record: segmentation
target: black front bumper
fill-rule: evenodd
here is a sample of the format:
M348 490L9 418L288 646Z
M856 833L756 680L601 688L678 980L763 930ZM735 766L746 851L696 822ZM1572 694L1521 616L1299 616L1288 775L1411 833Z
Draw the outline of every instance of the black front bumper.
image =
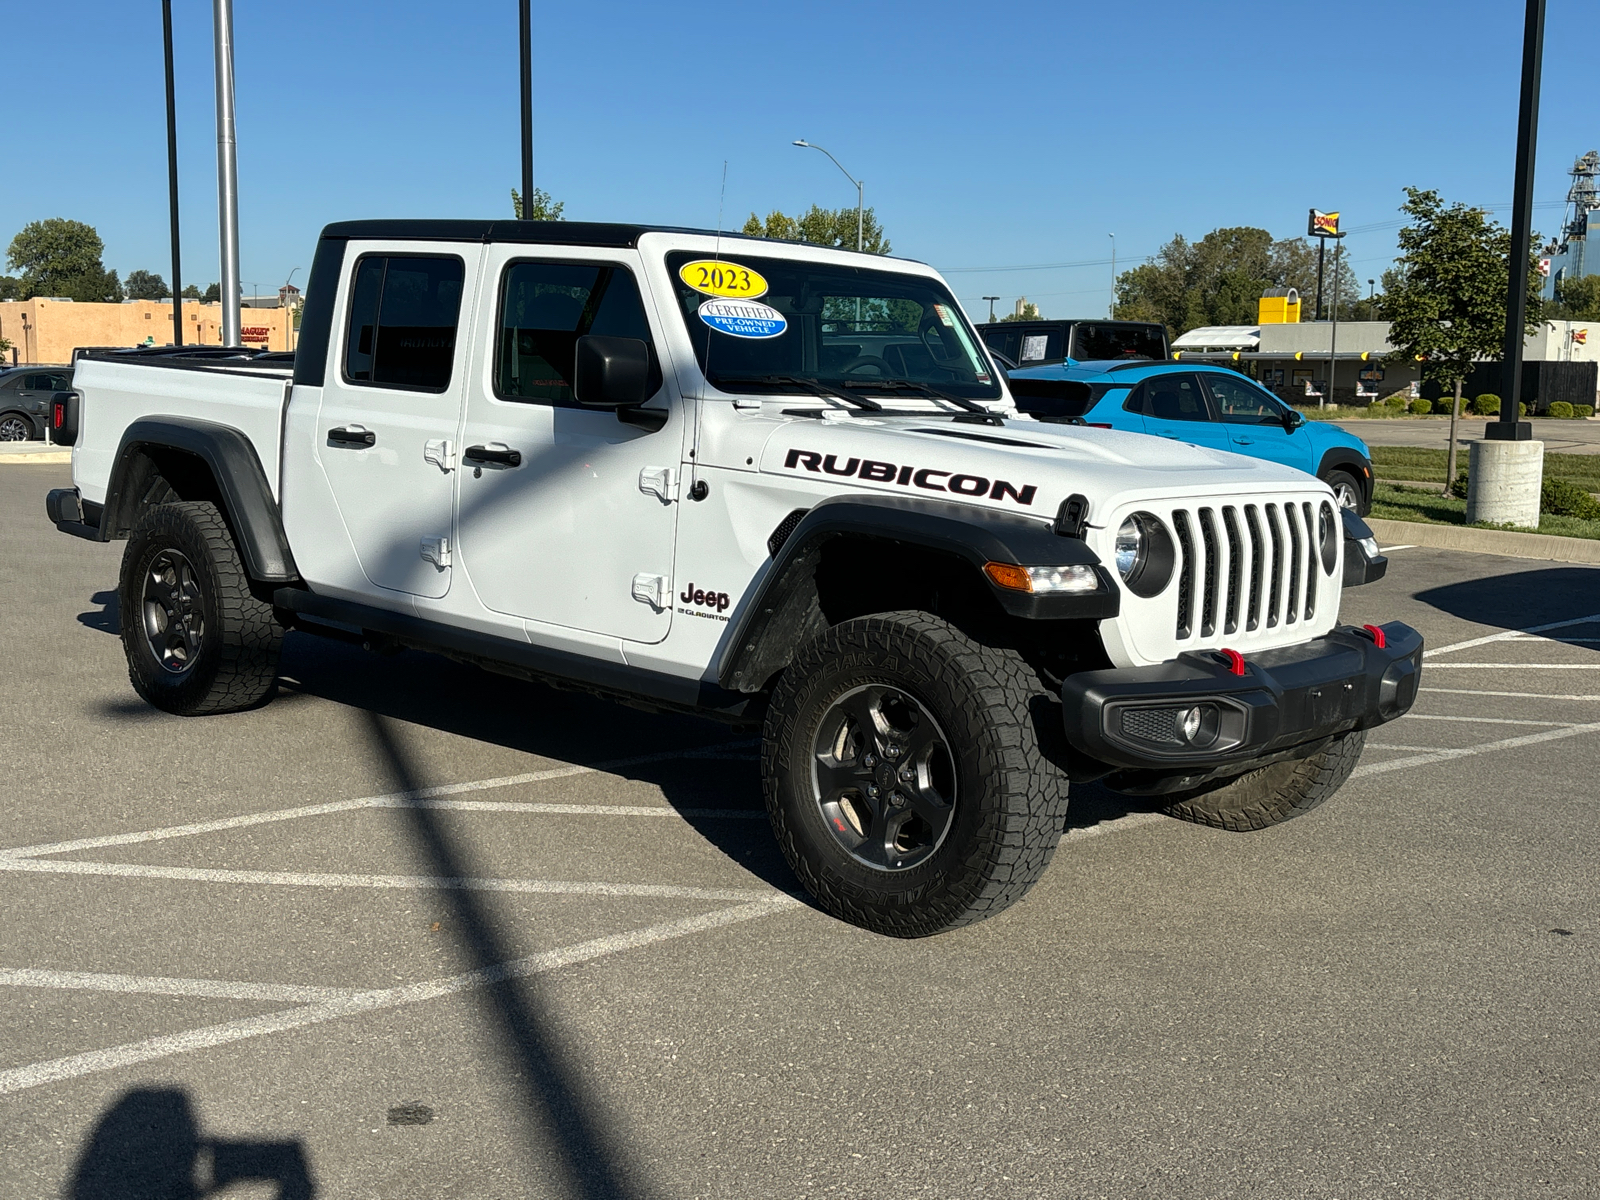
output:
M1409 711L1417 695L1423 649L1422 635L1404 623L1394 622L1372 630L1344 626L1309 642L1262 652L1243 661L1243 674L1235 674L1226 656L1216 651L1185 652L1172 662L1150 667L1086 672L1067 677L1062 688L1065 728L1070 744L1086 762L1075 763L1074 775L1117 774L1128 790L1162 791L1239 773L1278 759L1308 754L1332 736L1389 722Z

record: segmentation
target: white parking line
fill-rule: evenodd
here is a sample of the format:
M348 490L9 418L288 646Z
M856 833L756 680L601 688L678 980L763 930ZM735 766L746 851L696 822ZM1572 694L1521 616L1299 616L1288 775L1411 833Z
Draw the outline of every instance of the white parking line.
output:
M765 809L678 808L668 805L609 805L453 800L389 801L372 804L376 808L414 807L439 811L500 812L557 815L586 815L640 817L720 818L738 820L767 820Z
M1416 548L1416 544L1403 544L1399 545L1378 548L1380 553L1386 554L1401 550Z
M1462 662L1429 663L1429 670L1452 669L1474 669L1516 671L1541 670L1600 670L1600 663L1571 664L1561 663L1530 664L1526 663Z
M1435 688L1428 687L1419 690L1424 693L1534 699L1576 701L1600 701L1600 694L1555 694L1469 689Z
M1150 813L1135 813L1087 827L1069 829L1063 836L1063 841L1078 841L1106 834L1123 832L1146 825L1161 823L1171 823L1174 819L1159 811Z
M1562 739L1600 731L1600 721L1542 731L1462 749L1444 749L1410 757L1360 765L1350 774L1352 779L1384 773L1409 767L1473 756L1494 751L1514 748Z
M0 970L0 985L65 990L84 990L192 998L291 1003L311 1003L341 999L357 994L360 989L247 982L28 969Z
M531 879L290 872L204 868L0 856L0 871L153 879L255 886L285 886L289 887L454 890L556 895L583 895L772 903L789 903L792 899L784 893L771 890L718 888Z
M1367 742L1364 748L1368 750L1423 752L1430 752L1438 748L1434 746L1409 745Z
M748 740L694 750L665 752L615 760L592 767L573 765L522 774L269 811L176 826L0 850L0 863L9 858L24 858L184 837L302 818L379 807L403 807L410 802L533 783L591 773L603 773L630 766L680 759L708 757L755 743Z
M1450 644L1425 651L1424 657L1428 658L1456 651L1552 630L1593 623L1600 623L1600 614L1594 614L1589 616L1569 619L1521 629L1509 630L1494 634Z
M1469 716L1422 714L1412 712L1400 719L1409 720L1498 724L1547 727L1567 727L1573 722L1547 721Z
M37 1063L0 1072L0 1095L51 1083L370 1012L424 1001L558 968L783 911L782 905L760 903L737 906L592 940L454 976L398 987L357 992L280 1012L250 1017Z

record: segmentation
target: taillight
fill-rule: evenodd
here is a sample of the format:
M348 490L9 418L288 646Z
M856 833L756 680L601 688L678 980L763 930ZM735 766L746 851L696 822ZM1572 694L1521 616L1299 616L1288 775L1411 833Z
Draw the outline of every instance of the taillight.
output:
M53 403L52 426L55 431L59 431L64 427L66 416L66 406L64 402L58 401Z

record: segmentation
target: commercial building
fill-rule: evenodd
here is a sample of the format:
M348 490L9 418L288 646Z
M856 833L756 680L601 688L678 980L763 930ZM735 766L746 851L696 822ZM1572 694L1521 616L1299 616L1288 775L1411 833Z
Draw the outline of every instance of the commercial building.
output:
M6 364L70 363L74 348L84 346L112 347L172 344L172 301L128 301L121 303L79 303L69 300L38 297L29 300L0 302L0 338L12 343L4 358ZM244 345L273 350L293 349L294 308L253 308L246 311L241 335ZM221 345L222 304L183 301L184 344Z

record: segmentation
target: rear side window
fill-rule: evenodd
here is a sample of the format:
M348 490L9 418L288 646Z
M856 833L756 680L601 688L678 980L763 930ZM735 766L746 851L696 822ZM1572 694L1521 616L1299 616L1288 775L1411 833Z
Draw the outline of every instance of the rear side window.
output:
M1060 326L1052 328L1048 327L1024 327L1021 334L1016 362L1023 366L1059 363L1066 357L1065 346L1065 330Z
M982 328L980 332L985 343L992 349L1003 355L1013 363L1020 363L1019 354L1020 330L1003 326L990 325Z
M464 280L464 261L458 257L366 256L357 261L353 283L344 364L345 379L350 382L437 392L449 387Z
M1148 379L1137 387L1124 404L1125 410L1160 420L1183 421L1209 421L1211 417L1196 377L1188 374L1167 374Z
M496 368L496 395L502 399L577 408L572 388L577 340L586 335L635 338L652 348L649 390L652 394L661 384L650 332L637 284L627 268L604 264L522 262L510 264L504 274Z

